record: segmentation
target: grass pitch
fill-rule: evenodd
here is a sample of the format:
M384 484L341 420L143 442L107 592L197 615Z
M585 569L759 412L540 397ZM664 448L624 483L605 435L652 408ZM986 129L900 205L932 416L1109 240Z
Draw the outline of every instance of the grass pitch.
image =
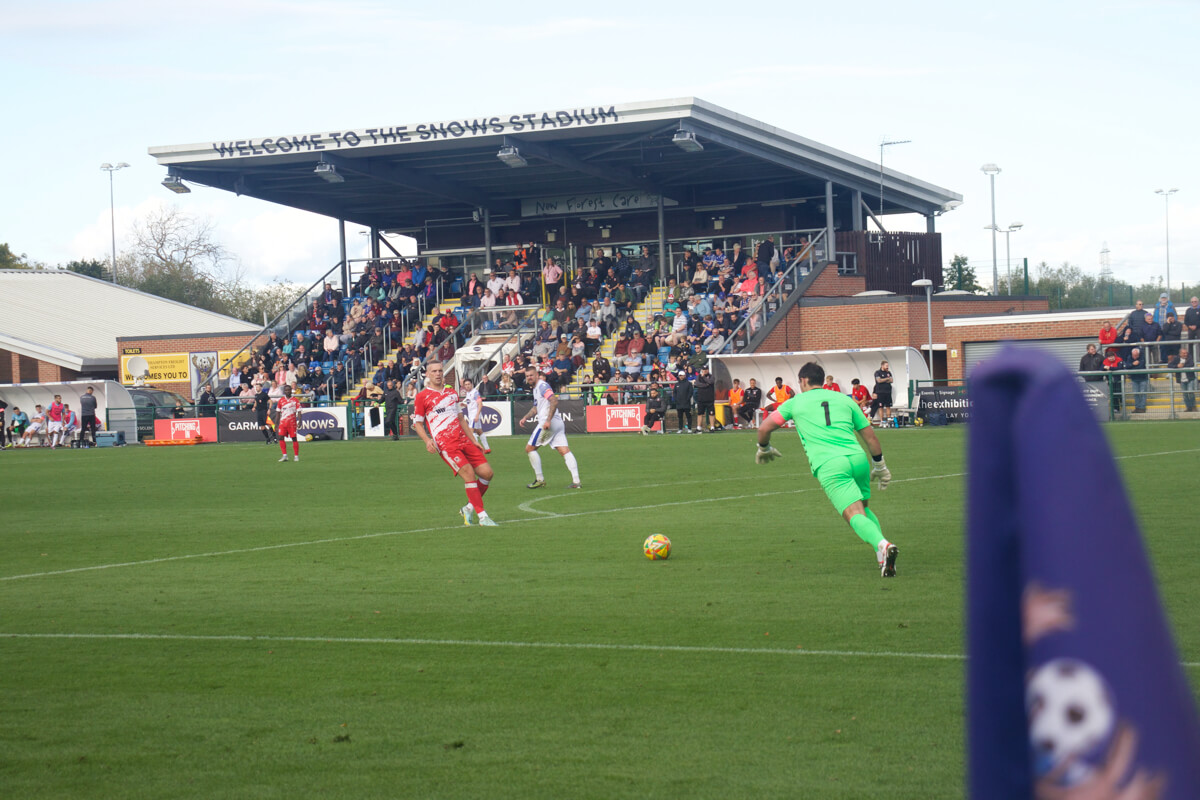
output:
M933 798L963 795L963 429L881 431L895 483L872 500L887 535L901 547L898 579L880 580L872 554L828 506L792 433L775 434L785 459L758 468L750 434L572 437L585 489L568 492L569 475L556 452L542 453L548 488L526 491L531 472L520 439L493 439L496 478L486 500L497 529L461 526L462 484L417 442L364 441L302 445L300 463L277 464L278 448L254 445L0 453L0 791L21 798L708 797ZM1106 428L1139 514L1193 686L1200 672L1200 588L1190 576L1195 549L1177 521L1191 508L1198 453L1190 424L1144 423ZM669 535L675 548L665 563L642 558L641 541L655 531Z

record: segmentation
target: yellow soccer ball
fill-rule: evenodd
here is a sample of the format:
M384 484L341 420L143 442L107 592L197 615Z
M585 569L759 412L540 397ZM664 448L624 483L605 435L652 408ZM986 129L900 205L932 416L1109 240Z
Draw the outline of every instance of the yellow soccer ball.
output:
M671 541L665 535L659 534L653 534L646 539L643 546L644 553L647 558L653 560L664 560L669 557L671 550Z

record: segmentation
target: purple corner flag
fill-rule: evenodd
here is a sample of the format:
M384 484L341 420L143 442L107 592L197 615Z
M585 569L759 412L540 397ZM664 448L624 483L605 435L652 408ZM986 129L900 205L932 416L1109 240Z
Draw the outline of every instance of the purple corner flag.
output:
M1181 800L1200 798L1200 733L1195 704L1156 591L1154 579L1137 524L1105 438L1069 371L1050 355L1009 348L976 369L971 380L967 567L968 659L967 677L969 796L975 800L1104 798Z

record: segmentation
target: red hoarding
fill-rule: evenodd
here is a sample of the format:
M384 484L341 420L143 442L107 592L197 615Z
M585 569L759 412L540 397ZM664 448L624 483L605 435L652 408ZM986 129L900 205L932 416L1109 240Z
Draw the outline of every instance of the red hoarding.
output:
M191 439L198 435L206 442L217 442L217 422L215 417L203 417L199 418L167 419L155 419L154 438L160 440L176 440Z
M587 432L637 432L641 430L645 411L645 405L595 405L587 407Z

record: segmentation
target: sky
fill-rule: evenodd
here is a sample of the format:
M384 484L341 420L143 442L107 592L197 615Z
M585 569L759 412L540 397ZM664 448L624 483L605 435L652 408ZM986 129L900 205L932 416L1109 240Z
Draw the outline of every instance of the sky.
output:
M129 162L112 177L118 252L128 243L133 222L165 203L213 224L216 239L237 257L252 282L312 282L338 260L337 221L202 187L178 197L159 185L166 172L146 152L155 146L354 128L537 110L693 96L875 162L883 140L912 140L886 149L885 166L964 195L963 206L938 218L945 258L964 253L989 284L992 264L991 203L983 163L996 163L996 223L1024 223L1010 238L1013 263L1070 263L1096 274L1106 246L1114 278L1137 284L1166 275L1168 221L1171 283L1200 284L1200 160L1197 156L1200 1L967 3L956 2L756 3L743 9L726 3L484 3L467 0L440 4L307 0L207 0L20 3L0 0L0 138L7 156L0 199L0 242L51 267L75 259L110 258L110 180L99 164ZM925 230L923 217L889 218L892 229ZM365 255L366 239L351 227L347 237L352 257ZM999 270L1005 272L1004 235L998 242ZM1165 202L1157 189L1179 189Z

